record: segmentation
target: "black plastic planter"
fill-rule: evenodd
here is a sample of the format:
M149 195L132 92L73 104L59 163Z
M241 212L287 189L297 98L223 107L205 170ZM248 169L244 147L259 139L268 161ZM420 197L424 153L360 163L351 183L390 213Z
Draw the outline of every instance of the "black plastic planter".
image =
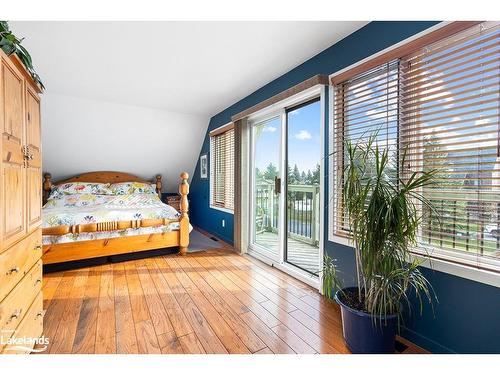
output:
M377 323L374 323L373 315L368 313L354 309L345 304L342 299L342 295L339 290L335 295L335 299L341 308L341 313L344 339L348 348L352 353L361 354L381 354L394 353L395 349L395 337L397 325L397 315L388 315L381 321L376 317ZM357 291L357 288L345 288L344 291Z

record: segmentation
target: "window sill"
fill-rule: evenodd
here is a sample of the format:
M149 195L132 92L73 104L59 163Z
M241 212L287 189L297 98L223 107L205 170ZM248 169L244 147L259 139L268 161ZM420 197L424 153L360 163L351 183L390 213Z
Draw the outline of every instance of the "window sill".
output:
M460 277L466 279L497 287L500 288L500 273L483 269L477 268L471 265L461 264L430 256L429 257L418 253L413 253L413 257L423 262L421 266L434 270Z
M212 205L208 206L212 209L218 210L220 211L234 215L234 210L225 208Z
M330 242L346 246L351 247L353 247L354 246L351 240L350 240L346 237L339 236L334 234L330 233L328 240Z
M500 273L492 271L477 268L471 265L461 264L430 256L426 256L423 254L414 252L412 256L423 262L421 266L434 270L470 280L489 285L500 288ZM331 234L330 235L328 241L346 246L353 247L352 243L349 239Z

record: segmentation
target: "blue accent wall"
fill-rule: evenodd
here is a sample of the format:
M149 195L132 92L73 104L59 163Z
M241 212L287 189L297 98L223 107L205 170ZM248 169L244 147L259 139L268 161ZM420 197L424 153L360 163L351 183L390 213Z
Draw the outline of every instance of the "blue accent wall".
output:
M216 209L210 208L210 186L209 179L200 179L200 164L199 157L190 187L190 192L189 197L190 205L189 214L191 223L196 226L203 229L208 232L213 234L230 244L233 244L233 214ZM214 121L215 116L210 122L202 147L200 154L210 154L210 140L208 135L210 131L220 126L225 124L230 121L220 122ZM210 157L208 157L208 169L210 172ZM222 220L225 220L225 227L222 226Z
M434 305L434 309L426 307L421 317L416 302L413 314L406 318L406 325L402 334L417 344L433 352L442 353L500 353L500 289L490 286L444 273L423 268L425 274L431 282L439 299L439 303ZM209 153L209 132L214 129L231 121L231 116L289 88L317 74L331 74L432 26L439 22L433 21L396 21L372 22L231 106L211 118L200 154ZM199 179L199 161L192 180L190 198L190 217L193 224L233 244L233 215L209 207L209 180ZM328 176L325 175L325 232L325 251L337 261L341 274L347 286L356 285L354 254L352 248L328 241ZM325 138L324 153L328 156L328 124L324 130ZM330 170L326 159L324 171ZM328 119L328 105L324 112ZM224 218L225 228L220 224Z

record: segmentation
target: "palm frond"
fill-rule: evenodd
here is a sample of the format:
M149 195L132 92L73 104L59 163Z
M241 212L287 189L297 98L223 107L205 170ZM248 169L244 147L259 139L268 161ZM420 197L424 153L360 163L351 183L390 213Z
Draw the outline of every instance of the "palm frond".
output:
M325 254L324 257L322 273L322 290L324 295L329 299L333 299L335 292L342 289L342 283L337 273L337 267L334 260L327 254Z
M374 132L365 143L358 142L354 144L349 140L345 141L346 162L344 173L343 199L356 249L356 256L360 294L360 302L364 302L364 308L381 323L386 315L397 314L401 319L404 305L410 308L410 291L415 294L421 310L425 300L432 302L435 296L430 283L420 271L420 262L411 261L410 250L417 242L418 228L421 222L421 207L427 207L431 210L435 210L431 203L422 193L423 189L433 184L437 171L415 171L394 177L389 174L388 167L391 163L391 157L387 149L381 149L376 142L377 132ZM406 149L400 157L405 166ZM364 292L365 299L361 300L361 290Z

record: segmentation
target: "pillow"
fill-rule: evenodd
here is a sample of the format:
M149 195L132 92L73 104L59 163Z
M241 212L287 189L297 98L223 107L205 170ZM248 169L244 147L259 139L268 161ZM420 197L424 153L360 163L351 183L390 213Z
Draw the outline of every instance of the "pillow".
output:
M120 195L141 194L156 194L156 185L147 183L135 182L124 182L122 183L115 183L110 185L110 189L114 195Z
M74 207L83 207L99 205L106 204L110 200L116 198L111 195L82 194L78 194L70 195L65 194L63 195L53 196L51 195L44 206L44 208Z
M110 184L106 183L73 182L72 182L55 186L52 191L51 195L57 196L64 195L85 194L104 195L108 195L113 193L110 189Z

